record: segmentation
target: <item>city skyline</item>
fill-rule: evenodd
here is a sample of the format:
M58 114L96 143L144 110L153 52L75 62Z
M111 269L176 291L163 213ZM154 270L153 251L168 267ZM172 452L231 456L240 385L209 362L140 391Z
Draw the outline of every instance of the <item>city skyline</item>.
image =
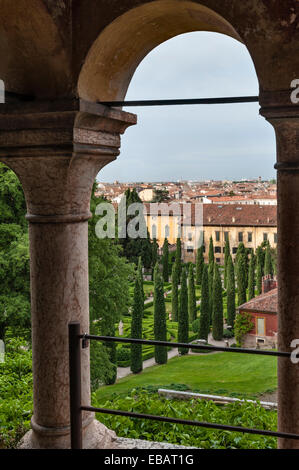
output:
M275 141L273 128L259 115L259 103L247 103L245 104L155 107L147 108L123 108L127 111L136 113L138 117L138 125L128 129L122 140L121 153L116 161L111 163L100 172L97 179L104 182L119 181L149 181L153 182L187 180L230 180L252 178L272 179L275 175ZM152 51L142 62L134 75L126 96L126 100L147 99L160 99L258 95L258 83L253 63L247 50L242 44L228 37L216 33L196 32L182 35L168 41Z

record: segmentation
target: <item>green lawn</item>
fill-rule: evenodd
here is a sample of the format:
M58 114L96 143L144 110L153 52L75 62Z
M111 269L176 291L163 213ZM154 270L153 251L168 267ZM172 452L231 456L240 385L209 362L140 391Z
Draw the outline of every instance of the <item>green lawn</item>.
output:
M263 393L275 390L277 386L277 380L276 357L258 356L234 353L218 353L198 356L191 355L173 358L165 365L158 365L145 369L141 374L131 375L119 380L115 385L101 387L96 393L97 401L111 398L111 394L126 395L135 387L144 387L150 385L158 387L168 387L172 384L186 384L190 390L206 393L252 398L257 397Z

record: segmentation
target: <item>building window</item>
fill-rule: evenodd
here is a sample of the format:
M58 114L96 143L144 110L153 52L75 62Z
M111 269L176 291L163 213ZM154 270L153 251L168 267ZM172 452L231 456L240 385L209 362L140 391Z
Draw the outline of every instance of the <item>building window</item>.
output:
M257 335L260 336L265 336L265 318L257 318L256 327Z
M187 253L193 253L193 251L194 251L192 246L187 246Z
M215 238L216 242L219 242L220 240L220 232L219 231L215 231Z
M233 247L232 249L232 253L235 254L237 253L237 247Z
M157 237L157 228L155 224L153 225L152 226L152 239L158 238Z
M229 232L224 232L224 238L225 242L229 241Z
M192 239L192 233L188 233L188 241L191 241Z
M268 239L268 234L267 233L263 233L263 241L267 241Z
M252 232L248 232L248 243L251 243L252 241Z
M239 232L238 234L238 238L239 242L243 242L243 232Z
M274 233L274 243L277 244L277 233Z
M221 253L221 247L220 246L216 246L215 249L215 253Z
M218 263L220 263L220 258L216 258L216 263L220 264Z
M205 245L204 244L202 245L203 253L205 253L206 249L205 250Z
M170 234L169 226L167 224L165 227L165 238L168 238Z

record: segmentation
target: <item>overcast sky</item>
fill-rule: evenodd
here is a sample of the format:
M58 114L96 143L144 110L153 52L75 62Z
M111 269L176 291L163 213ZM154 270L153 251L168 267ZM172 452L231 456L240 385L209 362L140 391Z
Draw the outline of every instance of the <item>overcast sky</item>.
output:
M179 106L139 108L123 108L138 115L138 124L128 129L122 138L121 153L117 160L104 168L98 175L98 180L103 182L124 181L162 181L251 178L261 176L266 179L275 177L273 166L275 162L275 141L273 128L258 114L259 106L256 102L248 104ZM252 60L245 46L235 40L221 34L204 32L195 32L178 36L164 43L152 51L140 64L131 82L126 100L149 99L191 98L253 95L258 95L258 83Z

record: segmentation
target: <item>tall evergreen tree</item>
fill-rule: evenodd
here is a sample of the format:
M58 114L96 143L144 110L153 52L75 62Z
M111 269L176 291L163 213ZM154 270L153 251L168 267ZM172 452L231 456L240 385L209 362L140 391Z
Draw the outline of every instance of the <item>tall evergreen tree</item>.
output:
M204 265L202 278L201 291L200 317L199 322L199 339L203 339L208 340L208 336L210 329L210 317L209 294L209 289L208 270L208 266Z
M177 270L179 282L180 284L181 270L181 239L178 237L176 241L176 247L175 262L177 266Z
M222 290L222 286L220 274L219 269L217 264L215 262L214 266L213 287L213 305L212 328L212 333L214 340L218 340L218 341L222 340L223 336L223 305Z
M166 320L166 312L164 296L164 290L163 281L159 269L158 264L156 264L154 276L154 332L155 340L162 341L166 341L167 337ZM155 360L157 364L163 364L167 363L167 348L163 346L155 346Z
M138 259L138 266L137 268L138 272L138 276L140 280L141 289L143 300L144 303L145 299L144 286L143 275L142 260L141 255Z
M179 282L178 273L178 269L176 264L174 263L172 267L172 293L171 291L172 298L172 320L177 322L178 320L178 311L179 305L178 286Z
M214 263L214 248L212 236L210 237L209 246L209 251L208 255L209 265L213 265Z
M212 321L213 305L213 286L214 268L214 263L208 265L208 274L209 292L209 313L210 325L212 325Z
M248 300L250 300L255 297L255 257L253 253L252 253L249 265L248 282Z
M167 283L169 280L169 255L168 240L169 239L165 238L163 246L162 264L163 266L163 281Z
M235 297L235 277L234 266L233 264L231 255L230 255L227 262L227 321L228 325L234 327L235 314L236 310Z
M197 318L196 303L196 295L194 281L194 270L193 265L191 262L189 266L188 285L188 306L189 322L191 323Z
M186 271L183 267L181 278L181 286L179 300L179 307L178 330L178 342L188 343L189 337L189 332L188 309L188 297L187 284ZM188 348L178 348L181 355L188 354Z
M144 306L144 296L142 284L142 279L140 276L140 271L139 268L136 274L134 293L134 297L132 310L131 333L131 338L142 339L142 321ZM142 369L143 364L142 357L142 344L131 344L131 371L134 373L139 373Z
M151 278L152 276L152 282L154 279L154 272L155 266L158 261L158 249L159 247L156 238L154 238L152 245L152 273Z
M225 243L224 256L224 288L228 287L227 286L227 269L228 259L230 255L230 244L228 238Z
M262 292L262 279L263 277L262 266L260 261L257 257L256 275L256 281L257 293L259 296Z
M239 254L239 255L236 268L237 270L237 283L238 301L238 305L243 305L246 301L246 256L243 252Z
M123 253L130 262L138 263L138 257L141 256L143 266L147 269L151 269L152 265L152 250L150 237L149 233L147 229L145 218L143 214L139 214L139 221L136 225L136 230L141 230L146 234L146 238L142 237L130 238L127 234L123 237L119 237L119 242L123 248ZM135 188L131 189L133 190L127 189L125 193L126 210L126 214L128 214L128 209L131 204L137 203L142 204L142 202ZM137 216L137 212L136 215L126 215L126 225L128 229L129 223Z
M266 247L265 257L264 266L264 275L271 275L272 273L272 262L271 255L270 244L268 243Z
M201 285L203 272L204 265L203 246L202 244L198 249L197 251L196 260L196 285Z

